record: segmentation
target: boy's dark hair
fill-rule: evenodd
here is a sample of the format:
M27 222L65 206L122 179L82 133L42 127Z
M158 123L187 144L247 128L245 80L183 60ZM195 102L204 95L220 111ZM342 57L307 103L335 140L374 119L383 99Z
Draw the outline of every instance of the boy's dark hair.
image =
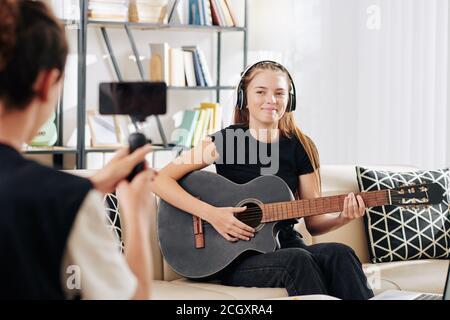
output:
M33 85L39 73L43 70L57 69L63 74L68 51L68 47L63 26L44 3L38 1L20 0L0 0L0 98L7 110L23 110L34 97Z

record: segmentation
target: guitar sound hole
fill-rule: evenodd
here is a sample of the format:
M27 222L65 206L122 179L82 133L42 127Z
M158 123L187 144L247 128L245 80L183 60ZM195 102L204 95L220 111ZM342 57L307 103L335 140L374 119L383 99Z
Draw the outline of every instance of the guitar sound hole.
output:
M260 224L262 219L262 213L261 209L257 204L253 203L246 203L238 205L241 206L245 206L248 208L243 212L239 213L235 214L235 215L237 219L253 228L257 228Z

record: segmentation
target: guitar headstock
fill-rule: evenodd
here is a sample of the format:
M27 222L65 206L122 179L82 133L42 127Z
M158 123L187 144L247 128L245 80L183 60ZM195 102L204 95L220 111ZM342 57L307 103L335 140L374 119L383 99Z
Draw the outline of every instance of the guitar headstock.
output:
M427 206L435 204L438 204L442 202L445 191L438 183L430 183L428 184L424 184L412 185L404 186L390 190L391 200L391 204L404 207L411 207L416 208L420 206Z

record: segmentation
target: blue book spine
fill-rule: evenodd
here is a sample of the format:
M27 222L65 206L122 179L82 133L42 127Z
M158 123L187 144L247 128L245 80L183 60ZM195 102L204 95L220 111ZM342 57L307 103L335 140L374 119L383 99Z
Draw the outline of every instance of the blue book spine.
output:
M200 80L196 83L200 86L206 86L205 78L204 77L200 60L197 49L193 52L194 54L194 61L195 65L196 79L198 75L198 80Z

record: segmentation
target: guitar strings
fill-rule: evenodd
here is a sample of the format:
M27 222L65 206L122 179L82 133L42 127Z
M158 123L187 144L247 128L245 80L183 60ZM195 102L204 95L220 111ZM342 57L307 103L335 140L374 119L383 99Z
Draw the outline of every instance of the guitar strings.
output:
M282 211L286 209L280 206L291 206L291 208L294 208L292 204L278 204L276 205L272 205L274 208L271 209L278 209L274 206L278 206L281 207ZM325 206L324 204L320 205L314 204L309 206L310 209L318 209ZM248 209L244 212L248 212L261 211L261 208L251 208L249 209ZM336 205L341 205L341 201L334 201L334 203L330 203L329 206L332 207ZM385 200L385 198L381 198L379 199L366 199L367 202L374 200L378 201ZM305 207L305 206L301 206L300 209L306 208ZM272 204L267 204L269 205L263 205L267 207L271 205ZM300 206L298 205L294 205L298 208Z
M241 213L237 213L237 215L243 215L243 219L247 218L251 218L256 219L263 215L263 210L260 208L251 208ZM296 213L305 209L304 207L302 208L296 208L290 207L292 208L281 208L282 212L273 211L266 214L267 215L280 215L282 216L286 214L285 212L287 212L287 214L291 214ZM311 214L316 214L314 213L319 212L318 208L312 208L310 207ZM288 217L284 219L291 219ZM303 216L299 216L298 218L302 217ZM293 218L297 218L295 217L290 217ZM278 210L280 209L275 209Z
M249 212L263 211L260 209L262 208L251 208L244 211L244 213ZM320 206L314 205L313 206L309 206L309 209L312 210L317 210L321 207L324 207L324 205ZM334 203L330 203L330 205L328 206L332 207L336 205L340 205L341 204L340 201L336 202L335 200ZM384 198L382 199L366 199L366 201L376 200L379 201L384 200ZM293 209L295 209L300 210L305 208L304 206L297 209L297 208L292 207L292 204L291 207ZM283 206L283 205L284 204L279 204L275 206ZM282 208L281 209L281 210L286 211L286 209L287 208ZM277 210L280 208L271 208ZM284 206L288 206L289 204L284 205ZM290 210L290 208L289 209L288 207L287 210ZM269 206L270 204L269 205L265 205L265 206Z
M261 208L251 208L241 213L246 216L243 218L250 218L255 219L259 218L259 216L263 214ZM291 208L271 208L277 210L281 209L284 212L288 211L288 214L292 214L292 213L300 211L305 210L306 207L294 208L291 204ZM378 194L372 194L374 195L366 196L365 200L368 202L373 200L378 201L385 200L385 196ZM337 205L341 205L342 199L330 199L330 203L329 206L332 207ZM313 206L308 207L310 211L319 211L320 207L324 207L324 203L323 205L318 207L317 204L313 207ZM283 215L283 212L272 212L268 214ZM283 204L278 204L278 206L283 206ZM344 196L338 196L339 198ZM250 215L245 213L251 213ZM287 206L288 204L284 205ZM288 219L290 218L285 218Z
M244 216L241 221L255 221L259 219L263 214L262 209L258 207L259 208L252 208L248 209L242 213ZM379 201L386 199L383 194L370 194L365 197L367 202L372 200ZM330 200L330 206L341 205L342 200L338 198L344 197L346 196L336 196L336 198ZM300 211L306 207L300 208L296 208L290 207L292 208L287 208L288 214L292 214L293 213L288 211ZM316 204L316 208L309 207L310 211L318 210L317 206ZM276 210L281 209L286 213L286 208L271 208ZM271 212L273 213L282 215L284 213L276 212ZM282 204L278 204L278 206L283 206ZM245 214L249 212L251 214ZM288 204L284 205L287 206ZM264 205L267 206L269 205Z
M244 216L239 217L241 222L247 223L252 222L258 222L262 220L260 218L264 215L263 211L260 207L256 207L245 210L242 214ZM294 208L291 203L291 208L276 208L275 206L284 206L281 204L266 204L263 206L274 206L272 209L272 212L268 213L274 215L281 215L283 219L291 219L297 217L285 218L283 216L287 210L287 214L291 214L298 211L304 211L307 207ZM386 200L386 190L378 190L380 191L375 191L371 194L367 194L364 198L365 202L374 201L381 201ZM342 199L346 195L341 195L330 199L329 202L330 207L342 204ZM310 205L309 208L310 211L319 211L316 203L315 208ZM209 222L204 221L205 226L212 226ZM280 209L284 212L274 212L273 210L278 210ZM322 202L322 208L324 205ZM289 204L285 204L286 207ZM314 201L314 199L311 200Z
M255 221L259 219L263 214L263 209L259 208L251 208L242 213L246 215L240 221ZM375 201L382 201L386 199L386 190L379 190L367 195L364 197L366 202ZM305 206L298 208L291 207L291 208L271 208L273 212L267 213L274 215L279 215L283 216L283 213L287 211L287 214L291 214L295 212L301 211L305 211L306 207ZM342 204L342 199L346 195L341 195L330 198L329 202L329 206L331 207ZM314 214L314 211L319 211L320 205L318 209L317 203L312 206L309 206L309 211ZM274 212L273 210L278 210L281 209L284 212ZM283 206L283 204L273 205L271 206ZM322 202L322 208L324 205ZM285 204L286 207L289 204ZM290 219L289 217L285 219ZM270 204L265 206L272 205ZM314 199L311 200L314 201Z

